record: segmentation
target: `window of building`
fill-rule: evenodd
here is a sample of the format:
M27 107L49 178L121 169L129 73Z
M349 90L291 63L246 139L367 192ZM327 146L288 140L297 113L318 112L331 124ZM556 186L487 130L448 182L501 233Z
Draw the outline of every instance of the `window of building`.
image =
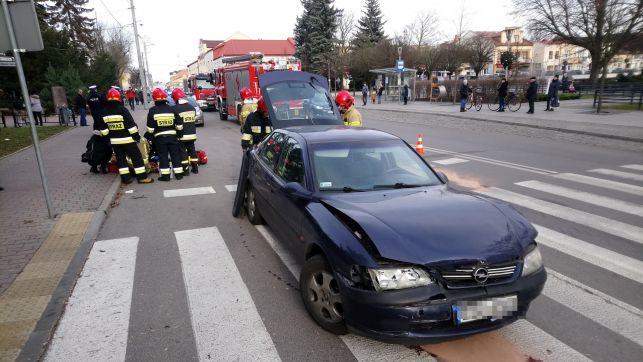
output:
M559 51L556 51L555 54L555 59L559 59Z
M553 51L549 51L549 55L548 59L551 59L549 60L553 59Z

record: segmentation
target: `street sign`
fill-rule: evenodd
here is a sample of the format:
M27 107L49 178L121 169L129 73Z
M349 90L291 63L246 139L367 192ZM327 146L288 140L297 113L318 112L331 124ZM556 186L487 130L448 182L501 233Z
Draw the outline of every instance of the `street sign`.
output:
M25 51L38 51L43 50L44 46L33 1L27 0L18 0L16 1L7 2L10 16L12 20L14 33L16 38L18 49ZM10 40L3 8L0 8L0 52L9 51L13 51Z
M397 72L402 72L404 69L404 60L400 60L402 59L398 60L397 61L396 68Z
M16 66L15 59L14 57L0 56L0 67L14 67Z

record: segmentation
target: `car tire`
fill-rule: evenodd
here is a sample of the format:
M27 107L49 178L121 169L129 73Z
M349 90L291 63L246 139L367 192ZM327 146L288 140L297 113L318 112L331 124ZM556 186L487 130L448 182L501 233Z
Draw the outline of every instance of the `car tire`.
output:
M311 317L324 329L336 335L343 335L348 333L343 314L343 307L337 278L323 255L315 255L306 261L300 275L300 293L304 304Z
M249 184L246 189L246 211L247 217L249 221L252 225L259 225L263 224L263 220L261 216L260 212L256 203L255 194L253 189Z

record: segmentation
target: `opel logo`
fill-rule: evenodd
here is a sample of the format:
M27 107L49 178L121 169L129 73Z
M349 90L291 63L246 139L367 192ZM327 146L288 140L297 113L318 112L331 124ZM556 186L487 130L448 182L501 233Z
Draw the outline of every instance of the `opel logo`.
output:
M474 279L477 283L481 283L481 284L486 282L488 278L488 271L486 268L483 267L474 269L473 274L472 274Z

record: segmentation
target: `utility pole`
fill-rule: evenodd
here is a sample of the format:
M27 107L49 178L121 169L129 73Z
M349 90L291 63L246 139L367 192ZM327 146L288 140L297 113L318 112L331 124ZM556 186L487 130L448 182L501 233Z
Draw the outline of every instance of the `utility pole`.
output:
M150 91L151 76L150 74L148 57L147 44L144 39L143 41L144 51L145 62L146 76L145 83L146 91Z
M143 68L143 62L140 50L139 41L139 37L137 29L137 22L135 12L135 8L132 0L130 1L133 23L134 36L135 40L139 69L139 76L141 80L141 84L143 85L145 84ZM148 99L147 98L147 92L143 91L143 98L144 102L143 106L145 110L146 108Z

